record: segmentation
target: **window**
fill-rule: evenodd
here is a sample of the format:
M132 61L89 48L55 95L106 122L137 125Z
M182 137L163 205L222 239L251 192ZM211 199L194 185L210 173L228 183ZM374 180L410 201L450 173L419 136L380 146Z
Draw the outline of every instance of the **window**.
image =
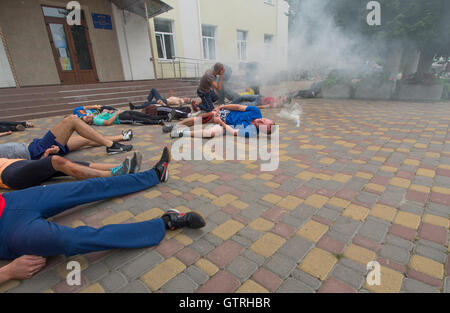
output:
M264 56L265 60L269 60L272 58L273 42L273 35L264 34Z
M156 39L157 43L158 57L160 59L175 59L174 38L173 29L172 25L172 21L160 19L155 19L154 22Z
M247 59L247 38L248 32L238 30L237 33L237 43L238 55L238 59L241 61L246 61Z
M203 48L203 53L204 59L213 60L217 59L216 58L216 41L215 37L216 33L216 27L212 26L202 25Z

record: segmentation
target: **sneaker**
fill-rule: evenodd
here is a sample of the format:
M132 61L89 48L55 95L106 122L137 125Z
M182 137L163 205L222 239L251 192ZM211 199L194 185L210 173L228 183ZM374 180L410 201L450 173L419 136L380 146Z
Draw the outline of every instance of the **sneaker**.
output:
M133 147L132 145L124 145L116 142L110 147L106 147L106 150L108 154L116 154L131 151Z
M133 137L133 133L132 129L126 129L122 131L122 132L123 138L122 136L123 141L131 141Z
M165 123L164 124L162 130L165 133L170 133L175 126L175 124Z
M131 160L128 156L122 163L120 166L116 167L111 169L111 173L113 177L114 176L126 175L130 173L130 168Z
M15 128L17 132L18 131L24 131L25 129L25 127L21 124L17 124Z
M156 172L159 178L160 182L166 182L168 179L168 167L169 163L171 160L171 155L169 150L166 146L164 149L160 160L153 168Z
M173 209L169 209L162 217L163 221L164 221L167 228L171 230L175 230L184 227L188 227L194 229L198 229L204 227L206 224L205 218L199 213L195 212L181 213L177 210Z
M175 114L174 110L173 110L169 112L166 119L166 122L170 122L174 119L175 115Z
M183 137L183 131L186 129L182 128L174 127L170 134L171 138L179 138Z
M140 171L142 160L142 153L138 151L134 152L133 157L131 157L130 164L130 173L133 174L137 173Z
M133 106L132 102L129 102L129 107L131 111L132 109L132 111L136 109L134 105Z

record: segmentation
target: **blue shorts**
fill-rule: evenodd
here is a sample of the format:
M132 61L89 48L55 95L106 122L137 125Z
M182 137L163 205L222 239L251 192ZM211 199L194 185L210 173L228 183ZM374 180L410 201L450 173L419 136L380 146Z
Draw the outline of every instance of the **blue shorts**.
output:
M48 131L44 137L40 139L34 139L32 143L28 147L29 152L31 160L39 160L45 152L46 150L50 148L54 145L59 147L59 151L57 155L63 156L69 153L70 151L67 145L64 146L57 142L54 135L51 131Z

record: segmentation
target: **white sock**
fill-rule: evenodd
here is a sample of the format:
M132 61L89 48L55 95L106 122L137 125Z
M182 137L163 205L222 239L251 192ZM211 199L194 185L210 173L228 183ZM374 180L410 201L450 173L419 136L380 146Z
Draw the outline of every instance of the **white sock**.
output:
M189 130L184 130L183 133L183 137L187 137L191 136L191 131Z

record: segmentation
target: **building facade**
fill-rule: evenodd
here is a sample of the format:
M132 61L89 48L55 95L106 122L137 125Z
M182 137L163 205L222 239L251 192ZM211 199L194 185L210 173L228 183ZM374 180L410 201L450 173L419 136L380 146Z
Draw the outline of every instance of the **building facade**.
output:
M205 68L216 62L223 62L237 69L239 62L259 61L269 67L284 69L287 58L288 24L288 3L284 0L165 0L173 9L148 20L125 9L118 8L111 0L79 0L82 12L80 25L71 26L66 24L64 9L69 1L57 0L0 0L0 42L0 87L26 86L88 83L180 77L192 77L201 75Z

